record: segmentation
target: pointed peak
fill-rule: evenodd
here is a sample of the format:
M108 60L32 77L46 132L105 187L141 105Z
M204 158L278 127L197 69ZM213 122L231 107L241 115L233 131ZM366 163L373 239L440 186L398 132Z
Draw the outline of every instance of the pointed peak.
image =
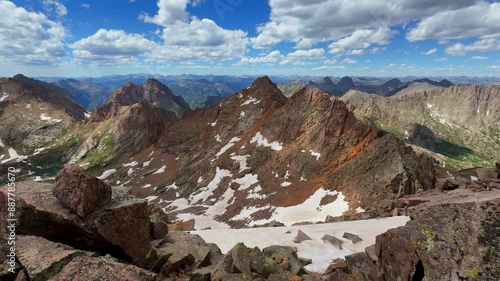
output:
M252 85L252 87L255 86L266 86L275 85L267 75L266 76L260 77L255 80Z
M331 79L331 78L327 76L323 78L323 82L324 82L330 85L334 85L335 84Z
M162 83L158 80L154 78L149 78L145 83L145 85L151 84L154 85L161 85L159 84L163 85L163 83Z

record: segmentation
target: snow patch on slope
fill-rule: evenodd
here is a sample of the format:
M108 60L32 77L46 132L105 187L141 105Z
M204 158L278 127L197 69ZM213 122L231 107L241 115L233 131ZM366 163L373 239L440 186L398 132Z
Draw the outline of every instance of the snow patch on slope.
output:
M114 169L109 169L111 170L107 170L103 172L101 176L97 177L98 179L103 180L105 179L116 172L118 170Z
M243 106L248 105L253 103L254 104L258 104L262 101L255 99L257 98L252 97L251 98L247 100L243 103L240 105Z
M259 132L257 132L255 136L251 139L250 143L253 144L253 143L257 143L257 145L262 146L269 147L273 149L274 150L279 151L283 149L283 148L282 144L276 141L272 142L270 142Z
M62 121L61 119L55 119L49 116L48 117L45 113L40 115L40 119L43 121L47 121L51 122L58 123Z
M227 253L236 243L242 242L249 247L258 247L261 249L273 245L279 245L297 247L299 257L312 259L313 263L305 268L313 272L323 273L330 264L332 259L341 258L359 252L363 252L365 248L375 243L376 236L385 232L389 229L405 225L409 218L407 217L393 217L384 219L363 220L334 223L305 225L288 227L260 228L234 229L216 229L191 232L199 235L209 243L214 243L218 245L223 253ZM340 250L329 243L320 239L326 234L332 235L344 241L343 250ZM354 245L348 240L341 238L344 232L354 233L364 240ZM304 241L301 243L294 243L293 240L299 229L303 231L313 240ZM259 210L259 208L251 207L238 218L244 218L245 215ZM289 234L284 234L288 231L292 232Z
M229 149L237 142L241 140L241 138L235 137L233 137L229 142L228 144L227 144L223 147L221 149L216 155L217 158L223 154Z
M288 226L298 222L303 222L307 221L312 222L318 222L323 221L327 215L334 216L339 216L349 209L348 203L345 199L345 197L341 192L325 190L323 187L319 189L310 197L301 204L287 207L279 207L274 210L272 217L266 220L254 221L252 225L261 225L275 220L283 223ZM333 196L338 195L337 200L328 204L321 206L320 204L322 199L328 195Z

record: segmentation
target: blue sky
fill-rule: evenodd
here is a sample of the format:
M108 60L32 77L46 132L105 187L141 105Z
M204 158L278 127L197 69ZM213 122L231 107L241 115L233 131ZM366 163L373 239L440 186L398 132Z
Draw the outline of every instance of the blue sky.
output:
M364 76L500 76L500 3L496 1L462 0L295 0L134 0L18 0L14 1L0 0L0 76L10 76L20 73L31 76L96 76L137 73L182 74L237 74Z

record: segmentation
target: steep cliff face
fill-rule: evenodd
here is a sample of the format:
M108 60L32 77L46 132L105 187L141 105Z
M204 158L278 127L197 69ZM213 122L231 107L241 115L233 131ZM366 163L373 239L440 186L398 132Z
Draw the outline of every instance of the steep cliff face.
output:
M341 98L353 109L355 114L361 118L366 118L380 125L383 129L395 132L410 142L440 154L442 159L448 163L450 168L455 168L490 165L500 157L498 149L500 142L500 89L496 87L489 87L483 88L473 85L463 85L447 88L435 87L419 92L417 87L414 92L409 92L408 89L390 98L386 98L357 92L350 92Z

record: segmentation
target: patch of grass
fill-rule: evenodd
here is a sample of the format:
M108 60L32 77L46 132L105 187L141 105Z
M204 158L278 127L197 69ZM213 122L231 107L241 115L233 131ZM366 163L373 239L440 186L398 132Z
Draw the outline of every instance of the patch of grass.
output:
M471 269L465 270L466 277L467 277L473 280L478 280L479 270L475 266Z

